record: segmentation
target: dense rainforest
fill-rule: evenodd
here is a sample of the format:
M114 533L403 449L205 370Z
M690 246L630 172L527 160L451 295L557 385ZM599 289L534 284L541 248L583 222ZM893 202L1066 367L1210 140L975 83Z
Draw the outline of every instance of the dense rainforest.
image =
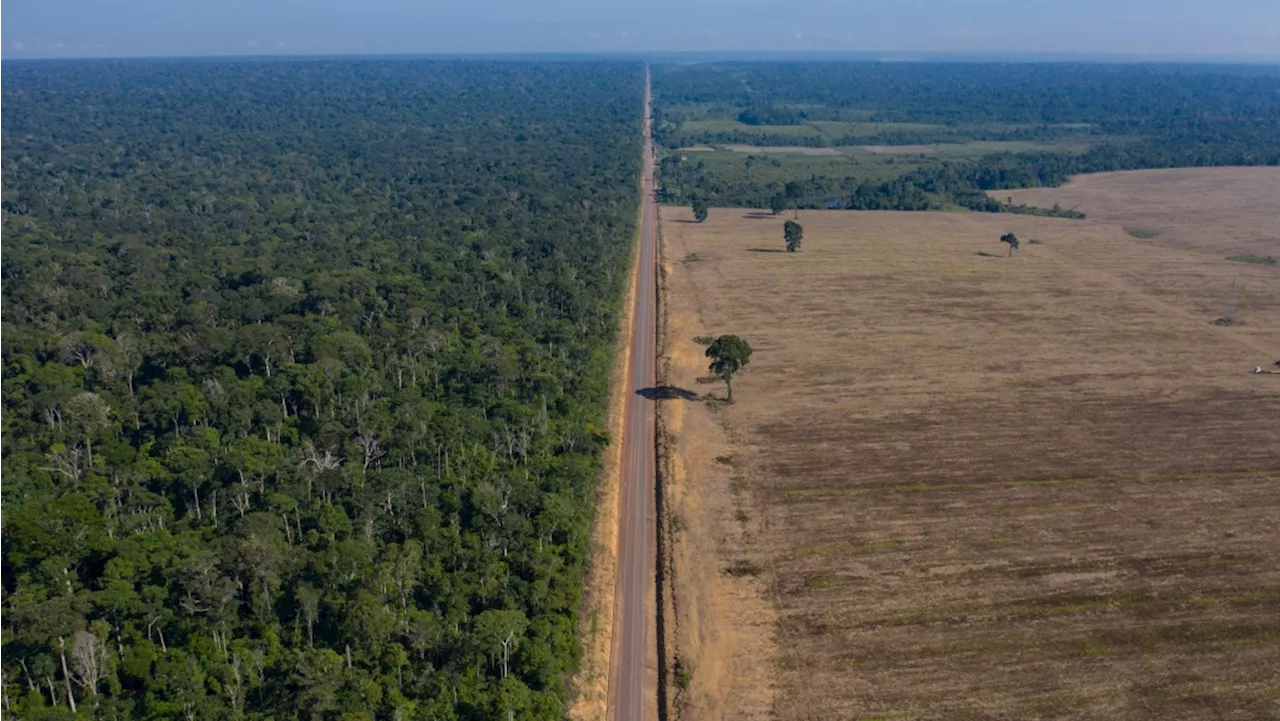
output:
M793 178L761 183L748 169L668 153L660 167L666 201L684 203L696 195L722 205L767 207L782 194L788 206L918 210L960 206L980 211L1056 212L1005 206L987 195L988 190L1062 184L1071 174L1165 167L1280 164L1280 68L1274 66L811 62L803 63L720 63L655 67L656 135L666 148L733 143L767 146L913 146L939 143L974 144L969 157L929 157L906 148L896 156L865 158L845 172L806 173L799 165ZM985 153L993 142L1031 146ZM1079 146L1068 150L1053 142L1070 138Z
M621 290L634 237L640 167L643 73L639 64L397 60L123 61L5 63L3 146L3 656L5 717L28 719L544 719L563 717L567 679L580 655L576 632L599 452L609 440L601 425Z

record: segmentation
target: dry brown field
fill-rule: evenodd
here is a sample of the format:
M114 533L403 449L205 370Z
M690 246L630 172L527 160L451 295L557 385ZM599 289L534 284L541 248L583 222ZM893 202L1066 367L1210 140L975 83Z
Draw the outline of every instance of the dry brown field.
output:
M1280 257L1280 168L1256 167L1252 168L1208 168L1129 171L1076 176L1064 187L992 192L1002 200L1011 195L1015 201L1045 207L1058 203L1065 208L1075 207L1086 213L1091 222L1124 226L1140 231L1154 232L1153 244L1199 250L1223 256L1244 253Z
M782 216L714 208L705 224L692 224L688 208L663 208L668 382L699 397L662 401L674 439L675 470L667 489L675 568L675 650L685 671L676 703L685 719L1117 720L1280 719L1280 376L1249 373L1280 358L1280 270L1220 258L1237 241L1223 232L1217 256L1135 239L1117 224L983 214L801 211L805 245L799 254L782 253ZM736 404L723 405L724 385L709 382L699 336L739 333L756 351L735 384ZM997 237L1010 230L1025 241L1011 259ZM1234 278L1236 325L1214 324L1225 312Z

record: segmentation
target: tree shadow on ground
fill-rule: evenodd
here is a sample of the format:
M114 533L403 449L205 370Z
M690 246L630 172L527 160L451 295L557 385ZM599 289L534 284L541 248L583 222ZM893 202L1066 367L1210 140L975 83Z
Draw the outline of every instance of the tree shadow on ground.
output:
M636 391L636 394L649 400L682 400L691 401L700 399L697 393L682 388L671 386L656 386L658 387L643 388Z
M741 216L745 219L771 219L780 217L781 216L766 212L748 212Z
M748 248L746 252L765 253L782 253L787 252L783 249L767 248Z
M695 220L679 219L675 219L671 222L679 224L696 224L700 221Z

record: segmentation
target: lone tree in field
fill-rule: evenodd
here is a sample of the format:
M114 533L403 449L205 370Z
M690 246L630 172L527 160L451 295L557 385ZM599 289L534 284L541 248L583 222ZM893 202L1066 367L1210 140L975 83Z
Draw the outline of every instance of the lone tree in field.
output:
M1013 251L1019 247L1019 241L1014 233L1010 232L1005 234L1000 237L1000 242L1008 244L1009 248L1008 257L1012 255Z
M708 216L708 209L705 200L700 197L696 196L691 200L692 209L696 222L700 223L705 221Z
M706 356L711 359L709 370L726 383L728 394L728 401L732 404L732 377L748 363L753 350L745 340L735 335L721 335L706 349Z
M787 252L796 252L801 248L803 237L803 229L800 223L793 220L788 220L784 225L784 236Z

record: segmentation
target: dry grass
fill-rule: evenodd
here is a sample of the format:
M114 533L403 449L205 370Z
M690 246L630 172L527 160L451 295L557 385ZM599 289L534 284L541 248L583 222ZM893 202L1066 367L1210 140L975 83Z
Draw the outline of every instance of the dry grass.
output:
M1280 717L1280 379L1248 372L1280 357L1280 283L1275 270L1137 240L1114 223L968 214L802 212L806 244L799 255L751 251L782 249L782 219L717 209L705 224L689 224L687 208L665 208L667 258L699 258L670 268L672 384L704 393L724 389L696 382L706 371L693 335L740 333L757 352L735 385L736 406L720 409L682 401L681 461L693 470L684 489L690 545L676 574L684 595L703 596L702 636L682 625L685 642L712 672L708 687L735 677L776 679L779 693L767 714L784 719L1248 719ZM739 631L735 624L776 613L777 648L716 640ZM760 716L759 695L743 703L730 691L710 719ZM998 235L1008 231L1041 239L1006 260ZM1234 276L1239 326L1217 326Z
M766 600L768 590L762 577L740 571L758 568L764 560L751 540L761 530L761 517L749 518L747 509L754 506L730 472L735 464L729 439L713 418L709 404L670 400L662 402L663 426L675 440L665 481L665 497L674 574L670 584L676 618L669 620L675 657L685 679L678 679L675 701L678 718L699 721L734 721L769 718L778 681L774 669L777 612ZM669 293L674 270L669 262L664 265L665 347L663 378L689 379L705 371L704 347L689 340L707 334L686 293ZM669 227L663 227L664 258L670 259ZM694 394L705 395L707 386L692 386Z
M1256 167L1252 168L1208 168L1130 171L1077 176L1065 187L993 192L1000 199L1011 196L1018 202L1047 207L1059 202L1063 208L1076 207L1086 213L1090 220L1154 232L1154 244L1199 250L1221 256L1252 253L1272 256L1280 247L1280 226L1277 222L1276 202L1280 197L1280 167Z

